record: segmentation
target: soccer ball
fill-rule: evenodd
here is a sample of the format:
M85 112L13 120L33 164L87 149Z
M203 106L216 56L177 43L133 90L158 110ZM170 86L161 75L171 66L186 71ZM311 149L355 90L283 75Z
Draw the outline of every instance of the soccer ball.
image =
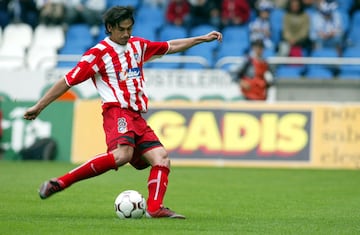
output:
M126 219L131 218L136 219L140 218L144 215L146 208L146 202L142 194L137 191L133 190L127 190L122 192L116 197L115 202L115 211L118 217L122 219Z

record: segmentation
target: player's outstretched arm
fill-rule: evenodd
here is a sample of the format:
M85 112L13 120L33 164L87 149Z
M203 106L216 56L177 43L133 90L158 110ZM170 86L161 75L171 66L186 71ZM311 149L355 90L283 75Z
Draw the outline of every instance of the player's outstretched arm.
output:
M63 94L70 88L66 83L64 78L56 82L44 95L36 104L28 109L27 110L24 115L24 119L30 120L34 120L41 112L44 108L46 108L49 104L55 100Z
M216 40L220 42L222 41L222 36L221 32L213 31L209 33L208 34L194 37L178 39L171 40L169 41L170 47L168 53L169 54L180 52L184 51L198 44L206 42L210 42Z

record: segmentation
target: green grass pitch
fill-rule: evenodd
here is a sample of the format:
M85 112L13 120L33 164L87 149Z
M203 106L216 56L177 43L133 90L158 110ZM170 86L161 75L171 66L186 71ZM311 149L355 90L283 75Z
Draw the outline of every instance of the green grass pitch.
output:
M165 200L165 205L187 216L187 220L159 219L119 220L113 209L114 198L122 191L128 189L135 189L147 196L146 182L149 170L139 171L127 166L121 168L117 171L110 171L98 177L77 183L64 191L46 200L40 200L36 191L41 183L49 178L61 175L76 166L67 163L37 162L16 162L0 161L0 235L19 234L23 235L34 234L38 235L47 234L75 235L90 234L128 234L157 235L168 234L191 235L212 234L216 235L227 234L327 234L360 234L360 171L354 170L271 169L239 168L183 167L173 167L170 175L168 191Z

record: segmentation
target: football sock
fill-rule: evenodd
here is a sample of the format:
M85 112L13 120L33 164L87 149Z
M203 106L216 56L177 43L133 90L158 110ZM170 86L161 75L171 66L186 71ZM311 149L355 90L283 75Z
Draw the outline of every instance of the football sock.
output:
M162 205L166 190L167 190L168 180L168 176L170 172L169 168L164 166L160 166L156 165L158 166L153 166L150 171L150 174L148 180L148 191L149 193L147 203L147 210L151 212L153 212L159 209Z
M58 178L58 180L62 187L65 188L76 182L96 176L101 174L111 169L115 169L116 170L118 168L115 161L114 157L112 153L105 153L99 155L88 161L64 175Z

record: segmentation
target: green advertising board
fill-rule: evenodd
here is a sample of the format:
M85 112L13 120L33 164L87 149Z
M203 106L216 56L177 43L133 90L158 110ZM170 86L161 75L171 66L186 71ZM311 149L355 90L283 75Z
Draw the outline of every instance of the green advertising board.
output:
M3 115L2 123L3 135L1 142L1 147L5 150L2 157L7 160L16 160L21 158L19 151L33 144L38 139L50 137L56 141L57 145L57 151L56 160L69 162L70 160L73 123L73 110L74 104L73 102L59 101L53 103L43 111L37 119L30 121L23 119L23 116L26 109L34 104L34 102L19 102L6 99L1 104L1 108Z

